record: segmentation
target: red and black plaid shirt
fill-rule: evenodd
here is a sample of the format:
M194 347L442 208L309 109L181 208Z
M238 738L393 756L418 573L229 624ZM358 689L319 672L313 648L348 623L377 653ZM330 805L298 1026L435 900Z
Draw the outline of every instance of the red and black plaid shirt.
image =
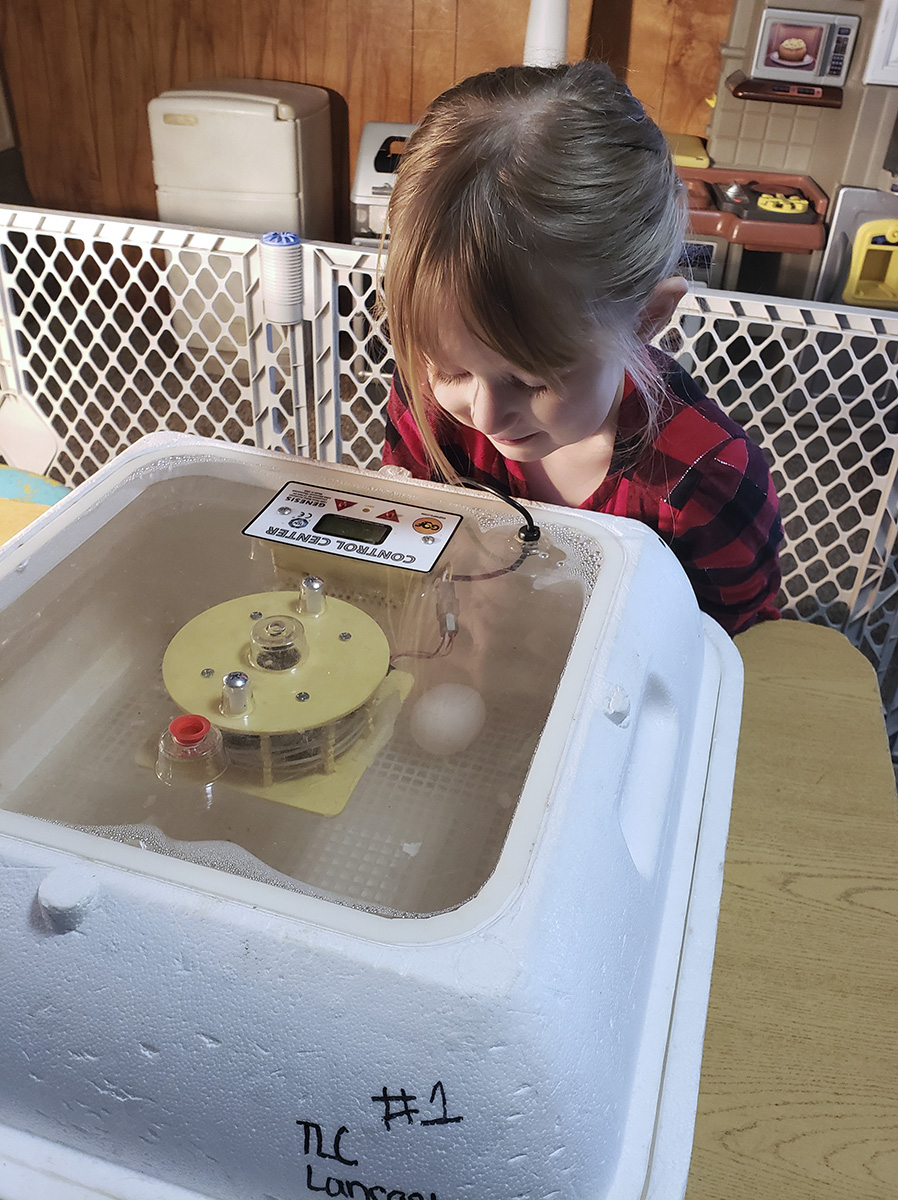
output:
M607 476L580 509L638 519L655 530L672 549L689 577L700 606L733 636L759 621L779 616L774 603L781 581L777 550L782 537L778 502L764 455L739 426L718 409L689 376L667 356L653 351L663 370L667 393L661 424L651 445L641 452L633 452L646 423L645 400L629 379L620 405L614 453ZM492 485L517 498L532 499L518 463L504 458L483 434L445 418L435 430L440 447L459 475ZM383 462L406 468L417 478L438 479L429 463L418 428L399 381L395 379L388 402Z

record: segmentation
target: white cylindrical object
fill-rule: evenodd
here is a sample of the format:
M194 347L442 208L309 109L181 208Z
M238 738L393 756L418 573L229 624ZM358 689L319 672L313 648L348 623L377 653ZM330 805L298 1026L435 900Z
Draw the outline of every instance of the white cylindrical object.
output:
M248 675L241 671L233 671L224 676L222 686L222 695L220 707L222 714L228 717L240 716L250 711L250 707L252 696L252 688Z
M567 61L568 18L568 0L531 0L525 39L523 61L526 65L555 66Z
M308 576L301 581L301 611L305 614L316 617L326 611L327 605L327 595L323 580L313 576Z
M69 932L77 928L97 899L99 888L99 877L94 871L82 864L78 863L54 868L44 878L38 888L37 896L39 908L53 930L59 933Z
M266 318L273 323L291 325L300 323L303 318L303 289L302 240L297 234L285 231L263 233L260 245L260 263L263 305Z

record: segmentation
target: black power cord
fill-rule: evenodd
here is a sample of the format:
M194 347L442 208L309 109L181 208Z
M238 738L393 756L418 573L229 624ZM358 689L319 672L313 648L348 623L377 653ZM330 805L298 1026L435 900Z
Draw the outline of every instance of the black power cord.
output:
M535 523L531 514L518 500L506 494L497 487L493 485L476 481L466 477L460 477L458 482L468 488L482 490L492 494L512 507L519 515L523 516L525 523L517 532L517 537L522 546L521 552L517 559L507 567L499 568L494 571L476 575L457 574L453 576L454 581L472 582L492 579L514 571L519 568L539 542L541 530Z
M509 505L524 518L525 523L517 532L517 538L522 547L519 557L509 565L486 573L474 575L459 574L445 577L439 581L437 589L437 614L441 635L439 644L434 651L414 651L397 653L391 656L390 663L391 668L399 658L417 658L430 659L444 656L450 652L459 628L458 617L459 610L454 588L454 582L478 582L493 579L517 570L536 547L541 537L541 531L526 508L519 502L496 487L463 477L458 480L464 486L489 492Z

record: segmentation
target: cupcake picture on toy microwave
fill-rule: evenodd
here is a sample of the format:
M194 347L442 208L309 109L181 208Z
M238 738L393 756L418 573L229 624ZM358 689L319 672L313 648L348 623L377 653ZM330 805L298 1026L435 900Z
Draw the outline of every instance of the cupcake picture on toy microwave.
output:
M859 22L858 16L774 8L768 8L763 12L752 72L754 78L797 82L842 87L846 78Z

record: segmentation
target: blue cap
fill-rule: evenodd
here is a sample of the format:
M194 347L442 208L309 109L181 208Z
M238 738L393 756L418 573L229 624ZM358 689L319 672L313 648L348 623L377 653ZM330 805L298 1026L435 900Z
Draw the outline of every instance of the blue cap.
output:
M276 231L263 234L261 240L265 245L290 246L296 246L301 244L301 238L295 233L287 231Z

